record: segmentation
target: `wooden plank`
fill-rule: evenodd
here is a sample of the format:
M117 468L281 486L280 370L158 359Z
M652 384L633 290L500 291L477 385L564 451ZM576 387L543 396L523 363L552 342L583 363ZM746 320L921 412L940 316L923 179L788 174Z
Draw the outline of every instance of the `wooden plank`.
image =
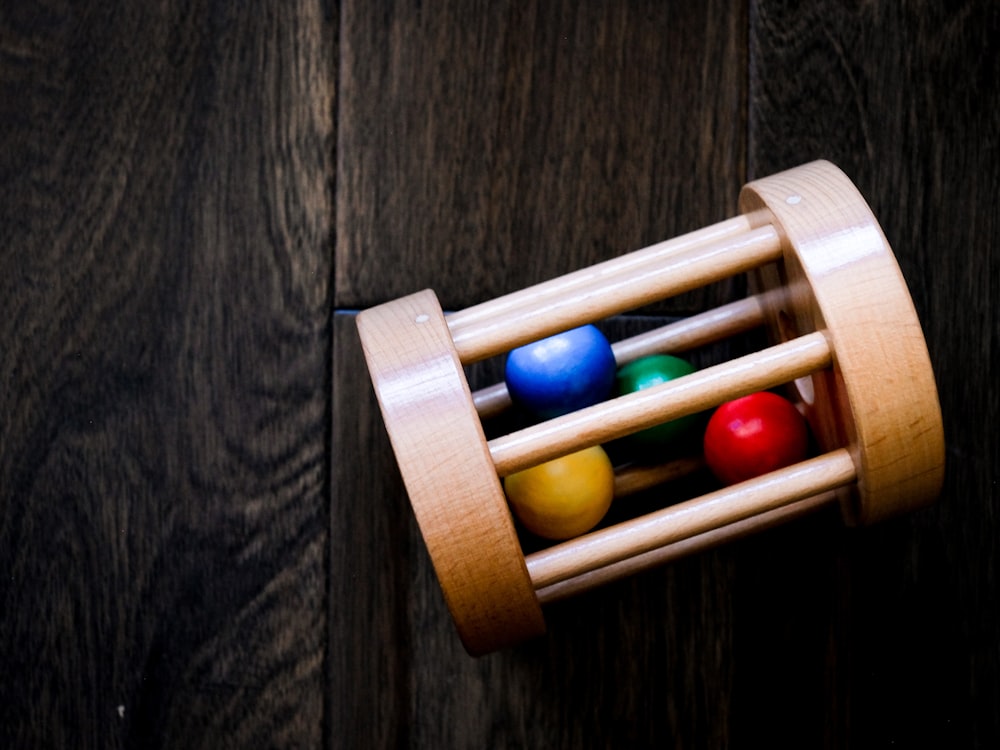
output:
M773 563L758 552L742 560L739 667L734 693L743 710L738 727L746 735L764 731L779 744L840 747L888 744L988 748L999 741L1000 605L995 569L997 529L995 468L1000 452L995 424L1000 417L995 376L1000 333L995 310L1000 288L1000 153L998 149L1000 81L1000 6L987 0L955 4L932 3L790 4L763 0L752 5L749 172L756 177L821 156L835 161L852 176L880 219L909 284L936 371L945 424L949 463L944 493L936 507L889 524L856 531L833 547L831 561L812 570L824 594L808 593L817 622L809 635L787 640L772 624L796 616L798 586L787 589L788 598L775 596L774 576L798 550L793 541L772 548ZM810 717L776 730L763 708L782 704L785 717L812 706ZM804 676L800 664L808 659L816 671Z
M430 285L450 308L462 307L729 217L744 178L745 11L722 4L507 3L387 6L353 2L343 6L337 168L337 308L365 307ZM331 742L334 747L558 747L726 744L730 723L733 552L710 553L549 608L547 637L473 661L462 650L407 503L366 375L350 315L335 318L333 480L331 539ZM739 285L727 284L677 300L671 309L696 309L740 294ZM495 382L497 362L490 360L473 368L474 383ZM615 323L623 334L651 320Z
M416 566L431 564L413 550L419 539L367 372L353 313L337 313L333 320L332 483L330 541L330 629L329 644L330 738L333 747L395 748L412 746L408 717L412 692L411 658L416 645L411 642L408 598ZM444 632L451 624L442 618L434 627Z
M415 4L344 3L337 171L337 306L364 307L428 287L436 290L445 307L461 308L733 216L744 175L745 9L717 0L706 3L576 3L565 0L556 3L452 2L430 8ZM740 284L730 282L684 295L658 309L699 310L739 293Z
M334 25L320 4L114 3L13 2L0 12L0 570L0 745L7 747L317 747L323 743L327 605L330 241Z

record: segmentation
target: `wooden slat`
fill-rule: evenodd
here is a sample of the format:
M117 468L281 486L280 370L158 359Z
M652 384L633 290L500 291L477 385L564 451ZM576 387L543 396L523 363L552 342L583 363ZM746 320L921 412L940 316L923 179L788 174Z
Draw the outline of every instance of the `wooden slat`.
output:
M319 747L324 743L328 517L330 198L334 28L316 3L249 4L12 2L0 12L0 566L0 664L0 747Z
M374 748L410 747L409 723L403 720L409 710L413 646L409 603L418 571L426 566L427 596L441 596L427 555L422 546L365 367L354 314L337 314L334 318L330 567L330 596L329 682L330 724L334 747L353 747L359 742ZM436 626L464 653L446 610Z
M362 308L431 286L450 310L459 309L733 216L744 163L745 8L728 3L548 3L343 4L338 128L336 306ZM385 465L387 442L378 456L366 453L380 424L359 355L352 370L345 358L335 385L338 432L346 437L335 449L335 537L352 546L333 557L359 556L348 580L332 579L333 628L331 663L336 701L329 732L332 747L653 747L685 742L722 746L728 737L732 580L731 556L711 553L610 589L616 595L564 602L547 613L549 636L475 661L466 656L450 622L415 524L401 530L404 503L397 474ZM744 296L738 283L679 297L673 310L698 311ZM496 369L474 381L479 387L496 381Z

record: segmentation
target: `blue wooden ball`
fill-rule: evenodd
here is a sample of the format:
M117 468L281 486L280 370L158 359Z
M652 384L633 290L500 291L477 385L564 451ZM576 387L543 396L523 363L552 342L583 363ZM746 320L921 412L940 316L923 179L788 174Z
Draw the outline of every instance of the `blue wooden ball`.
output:
M505 367L505 381L512 400L540 418L548 419L598 403L609 396L615 383L616 363L611 347L605 336L594 325L585 325L540 340L512 350L508 355Z

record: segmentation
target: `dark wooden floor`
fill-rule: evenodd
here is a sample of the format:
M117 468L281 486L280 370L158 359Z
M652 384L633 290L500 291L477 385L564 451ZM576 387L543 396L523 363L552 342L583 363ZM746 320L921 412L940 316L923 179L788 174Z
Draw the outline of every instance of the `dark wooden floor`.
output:
M535 2L30 2L14 0L0 8L0 747L644 748L649 747L997 747L1000 742L1000 587L998 583L1000 367L1000 6L993 2ZM361 359L351 311L428 286L455 309L731 216L744 181L819 157L838 162L868 197L897 253L925 330L939 385L948 443L947 486L937 506L879 526L848 531L833 517L820 515L548 608L546 637L476 661L465 655L454 633L400 483ZM693 313L743 294L734 281L682 296L651 312L663 316Z

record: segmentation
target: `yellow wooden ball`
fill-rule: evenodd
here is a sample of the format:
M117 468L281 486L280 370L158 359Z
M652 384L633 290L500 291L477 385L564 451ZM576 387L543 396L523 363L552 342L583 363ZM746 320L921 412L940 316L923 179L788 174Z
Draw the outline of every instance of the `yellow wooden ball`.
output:
M597 525L605 515L612 501L614 485L614 474L611 462L603 448L594 446L510 475L504 481L504 487L513 512L527 529L538 536L554 540L561 540L580 535Z

